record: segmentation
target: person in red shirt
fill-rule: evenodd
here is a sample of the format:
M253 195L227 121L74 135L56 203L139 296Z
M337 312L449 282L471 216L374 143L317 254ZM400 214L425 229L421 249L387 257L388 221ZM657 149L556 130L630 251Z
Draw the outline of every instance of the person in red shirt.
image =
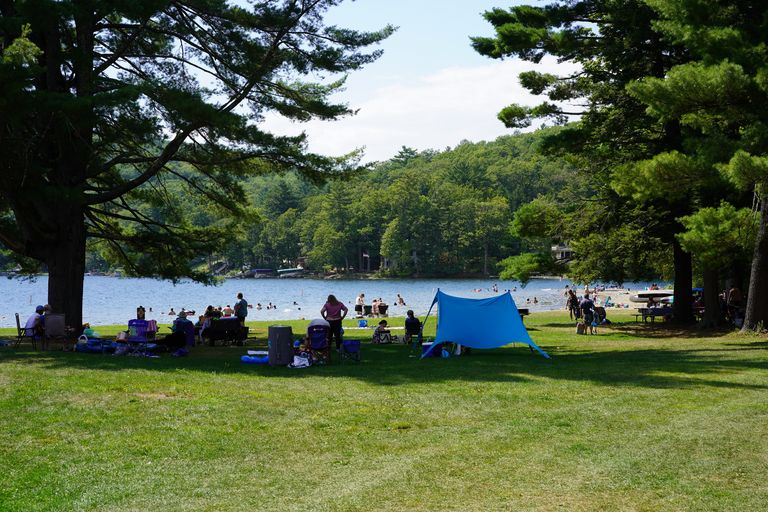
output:
M343 320L347 314L348 308L341 302L337 300L335 296L331 294L328 296L327 301L322 308L320 312L322 316L330 324L330 342L336 341L336 348L339 349L341 347L342 339L341 329Z

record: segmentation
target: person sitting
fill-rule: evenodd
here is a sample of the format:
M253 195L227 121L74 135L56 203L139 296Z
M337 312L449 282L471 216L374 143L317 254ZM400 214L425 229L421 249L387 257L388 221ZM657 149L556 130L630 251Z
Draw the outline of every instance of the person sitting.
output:
M24 330L26 336L35 338L36 339L40 339L44 333L44 319L43 315L45 311L44 306L38 305L35 310L35 311L28 319L25 325Z
M186 312L180 312L177 318L173 323L172 328L172 333L155 342L159 345L164 346L176 356L184 356L188 354L188 350L185 347L194 343L194 324L186 318Z
M378 325L375 329L373 335L373 344L385 344L392 343L391 333L386 320L381 320Z
M414 336L419 337L421 334L421 323L419 319L414 316L413 310L407 310L407 316L405 322L405 337L406 343L411 343Z
M372 304L372 314L374 315L378 315L379 313L379 307L380 299L373 299Z

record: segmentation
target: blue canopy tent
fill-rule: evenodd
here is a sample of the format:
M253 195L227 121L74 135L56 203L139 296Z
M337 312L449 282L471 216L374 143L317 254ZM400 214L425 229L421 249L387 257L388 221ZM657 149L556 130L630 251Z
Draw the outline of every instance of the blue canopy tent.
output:
M529 335L520 317L518 310L509 291L496 297L479 299L465 298L448 295L438 289L425 321L425 324L435 304L437 304L439 309L436 337L434 343L421 357L426 357L443 342L452 342L473 348L483 349L500 347L512 343L524 343L544 356L550 358L548 354L539 348Z

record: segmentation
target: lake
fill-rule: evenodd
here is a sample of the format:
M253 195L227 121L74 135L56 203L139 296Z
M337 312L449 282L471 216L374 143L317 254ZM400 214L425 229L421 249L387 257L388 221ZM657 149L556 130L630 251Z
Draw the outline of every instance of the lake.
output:
M390 305L389 316L404 316L407 309L413 309L417 315L425 315L438 288L449 294L467 297L488 297L496 294L490 290L495 283L500 291L512 290L512 295L518 306L537 311L564 308L563 289L572 282L564 279L539 279L531 281L524 290L517 282L486 279L397 279L363 280L282 279L274 278L252 279L229 279L216 286L206 286L191 282L183 282L175 285L169 282L143 278L121 278L101 276L85 276L84 320L94 325L123 324L135 317L136 308L141 304L147 311L147 318L155 318L161 323L169 323L174 319L166 314L172 307L177 313L182 308L202 313L207 305L222 306L235 304L237 292L242 292L249 304L276 305L276 309L249 310L248 320L310 319L319 316L319 311L329 294L333 294L352 310L356 296L360 293L365 293L367 305L372 299L381 297ZM34 310L35 305L47 303L47 276L40 276L33 281L14 279L0 279L0 327L15 327L14 313L19 312L23 323ZM397 293L405 299L407 307L394 306ZM526 299L538 299L538 304L526 304ZM632 288L643 288L645 283L635 283Z

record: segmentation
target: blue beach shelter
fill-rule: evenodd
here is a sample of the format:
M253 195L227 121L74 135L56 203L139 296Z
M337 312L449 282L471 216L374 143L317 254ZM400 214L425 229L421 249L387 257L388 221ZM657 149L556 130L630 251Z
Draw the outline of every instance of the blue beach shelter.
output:
M496 348L512 343L524 343L547 358L551 357L539 348L529 335L523 323L511 294L508 292L494 297L477 299L452 296L444 293L438 289L427 316L431 313L433 307L437 304L438 308L437 332L435 340L430 349L423 354L422 358L428 356L430 352L443 342L451 342L478 349Z

